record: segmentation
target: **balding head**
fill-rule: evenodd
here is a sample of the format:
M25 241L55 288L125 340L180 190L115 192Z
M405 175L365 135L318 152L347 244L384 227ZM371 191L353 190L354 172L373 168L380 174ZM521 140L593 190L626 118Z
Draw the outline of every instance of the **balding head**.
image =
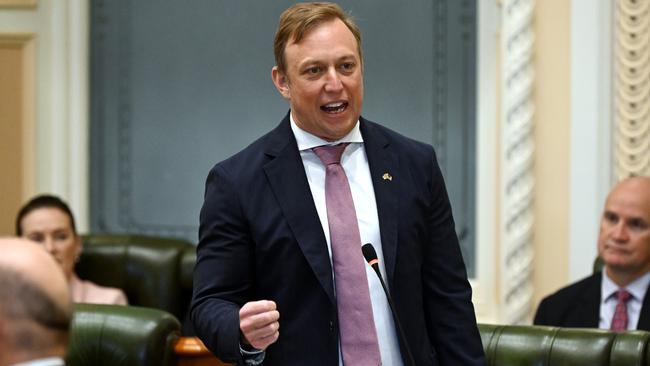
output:
M608 276L620 286L624 286L650 271L650 177L633 177L620 181L610 192L606 201L601 222L598 247L600 256L605 263Z
M40 246L27 240L14 238L0 238L0 298L0 366L42 357L63 356L67 345L68 334L72 311L71 294L65 277L60 267L52 257Z

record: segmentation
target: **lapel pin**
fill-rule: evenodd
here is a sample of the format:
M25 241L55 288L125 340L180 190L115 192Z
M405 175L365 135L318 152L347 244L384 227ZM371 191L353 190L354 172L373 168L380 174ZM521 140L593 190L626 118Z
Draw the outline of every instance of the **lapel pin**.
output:
M385 180L392 181L393 177L388 173L384 173L382 176L383 180Z

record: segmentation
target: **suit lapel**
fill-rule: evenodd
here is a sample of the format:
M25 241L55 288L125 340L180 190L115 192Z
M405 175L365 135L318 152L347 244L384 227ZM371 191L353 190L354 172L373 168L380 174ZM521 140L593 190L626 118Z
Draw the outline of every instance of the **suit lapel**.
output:
M598 272L585 280L576 290L573 296L565 302L561 304L561 308L551 308L548 312L561 312L560 321L560 326L571 327L580 327L599 328L600 312L601 274ZM553 315L554 319L557 315Z
M271 136L266 153L272 160L264 166L265 174L298 244L302 252L331 301L335 304L334 292L331 266L325 237L311 193L302 161L298 150L296 141L290 127L288 114Z
M587 285L586 289L581 295L582 299L581 300L583 306L575 308L578 310L574 315L576 317L578 324L577 326L584 327L598 328L599 324L600 314L601 284L602 280L600 272L593 276L593 278Z
M383 253L389 286L392 287L396 260L398 219L399 215L398 194L400 185L398 167L399 169L399 161L397 153L391 148L389 140L379 131L373 123L361 118L360 128L363 138L376 199Z
M637 325L637 329L642 330L650 331L650 297L648 293L650 289L650 285L646 292L645 297L644 297Z

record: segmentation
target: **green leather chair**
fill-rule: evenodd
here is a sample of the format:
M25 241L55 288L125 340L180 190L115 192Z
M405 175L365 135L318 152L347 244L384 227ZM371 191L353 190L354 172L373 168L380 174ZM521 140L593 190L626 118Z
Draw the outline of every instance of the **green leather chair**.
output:
M150 366L154 365L169 366L176 364L173 348L180 336L180 325L177 319L169 313L155 309L130 306L83 304L75 304L75 311L71 329L71 333L66 362L67 366Z
M190 295L190 301L193 285L193 274L194 268L196 261L196 247L192 246L191 248L184 249L182 254L181 261L180 284L183 290Z
M604 263L601 257L599 256L597 256L593 264L593 273L601 272L604 266Z
M580 328L563 328L539 326L516 326L479 324L479 330L489 366L527 366L531 365L542 366L598 366L603 365L620 366L650 365L649 348L650 332L640 331L635 331L616 333L605 330Z
M195 246L185 240L136 235L121 235L100 234L82 236L84 249L75 269L80 278L92 281L101 285L121 288L126 294L130 305L150 307L167 311L179 319L184 319L191 299L193 262L195 258Z

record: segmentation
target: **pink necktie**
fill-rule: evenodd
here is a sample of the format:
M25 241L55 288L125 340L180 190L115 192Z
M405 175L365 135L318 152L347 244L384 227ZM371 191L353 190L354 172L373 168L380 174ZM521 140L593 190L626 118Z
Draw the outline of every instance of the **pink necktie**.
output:
M374 366L381 365L381 360L374 321L364 261L361 249L361 243L355 208L346 174L340 163L340 157L348 144L341 144L333 146L323 146L312 149L326 167L325 193L335 280L342 360L345 366Z
M617 332L627 331L628 322L627 301L631 298L631 294L625 289L620 289L616 294L617 299L617 303L614 314L612 318L610 330Z

